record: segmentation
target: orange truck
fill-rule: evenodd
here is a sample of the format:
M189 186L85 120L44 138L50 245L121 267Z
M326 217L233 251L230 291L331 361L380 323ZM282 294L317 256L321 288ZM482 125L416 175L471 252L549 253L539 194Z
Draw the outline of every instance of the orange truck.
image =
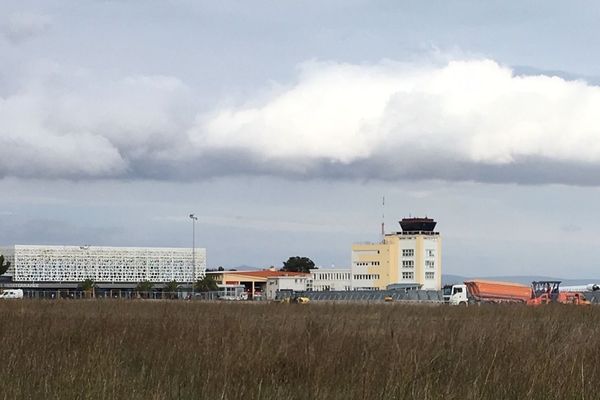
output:
M481 303L526 303L532 296L532 291L530 286L513 283L482 280L470 280L461 285L453 285L452 292L450 299L450 304L455 305L465 305L476 302Z
M470 303L519 303L533 305L552 303L579 304L577 305L590 304L581 293L567 292L559 292L560 281L539 281L533 282L531 286L516 283L480 280L470 280L458 285L453 285L449 303L453 305L466 305Z

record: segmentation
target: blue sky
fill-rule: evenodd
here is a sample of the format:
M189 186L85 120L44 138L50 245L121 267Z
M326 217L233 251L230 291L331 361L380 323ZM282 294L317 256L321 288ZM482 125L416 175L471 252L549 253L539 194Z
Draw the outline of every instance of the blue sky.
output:
M347 1L313 2L83 1L4 1L0 6L0 183L0 242L189 247L192 236L188 213L198 213L198 245L207 247L209 266L279 265L291 255L309 256L319 265L348 265L352 242L376 240L381 216L381 196L386 195L386 227L398 230L397 220L410 214L434 216L444 237L444 272L467 275L540 274L567 277L598 276L600 154L599 79L597 75L600 7L593 2L385 2Z

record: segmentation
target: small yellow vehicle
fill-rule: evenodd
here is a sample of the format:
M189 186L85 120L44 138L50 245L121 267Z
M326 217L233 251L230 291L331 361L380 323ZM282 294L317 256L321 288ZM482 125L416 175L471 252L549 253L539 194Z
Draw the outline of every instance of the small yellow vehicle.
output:
M288 297L284 299L280 300L280 303L291 304L306 304L310 302L310 300L308 297L298 296L296 297Z
M310 302L310 299L307 297L297 297L296 299L295 297L295 302L299 304L306 304Z

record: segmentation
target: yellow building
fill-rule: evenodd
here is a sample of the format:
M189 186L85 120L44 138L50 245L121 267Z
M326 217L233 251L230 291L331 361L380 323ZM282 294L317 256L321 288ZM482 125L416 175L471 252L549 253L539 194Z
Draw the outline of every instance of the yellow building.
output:
M400 223L402 231L385 235L381 243L371 243L353 244L352 249L352 286L354 290L385 290L389 285L415 283L422 285L422 289L435 290L441 290L441 273L442 269L441 260L441 236L434 230L436 223L432 218L404 218Z

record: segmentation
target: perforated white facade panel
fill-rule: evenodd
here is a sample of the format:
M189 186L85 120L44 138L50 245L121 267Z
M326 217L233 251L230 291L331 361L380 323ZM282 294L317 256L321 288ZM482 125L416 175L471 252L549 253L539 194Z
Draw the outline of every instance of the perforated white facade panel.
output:
M13 281L36 282L80 282L86 279L90 279L96 282L135 282L148 281L156 283L173 281L182 282L191 282L193 273L192 256L192 248L148 248L124 247L67 246L15 245L8 257L12 264L8 274L13 276ZM206 268L206 248L195 248L195 276L194 281L204 276Z

